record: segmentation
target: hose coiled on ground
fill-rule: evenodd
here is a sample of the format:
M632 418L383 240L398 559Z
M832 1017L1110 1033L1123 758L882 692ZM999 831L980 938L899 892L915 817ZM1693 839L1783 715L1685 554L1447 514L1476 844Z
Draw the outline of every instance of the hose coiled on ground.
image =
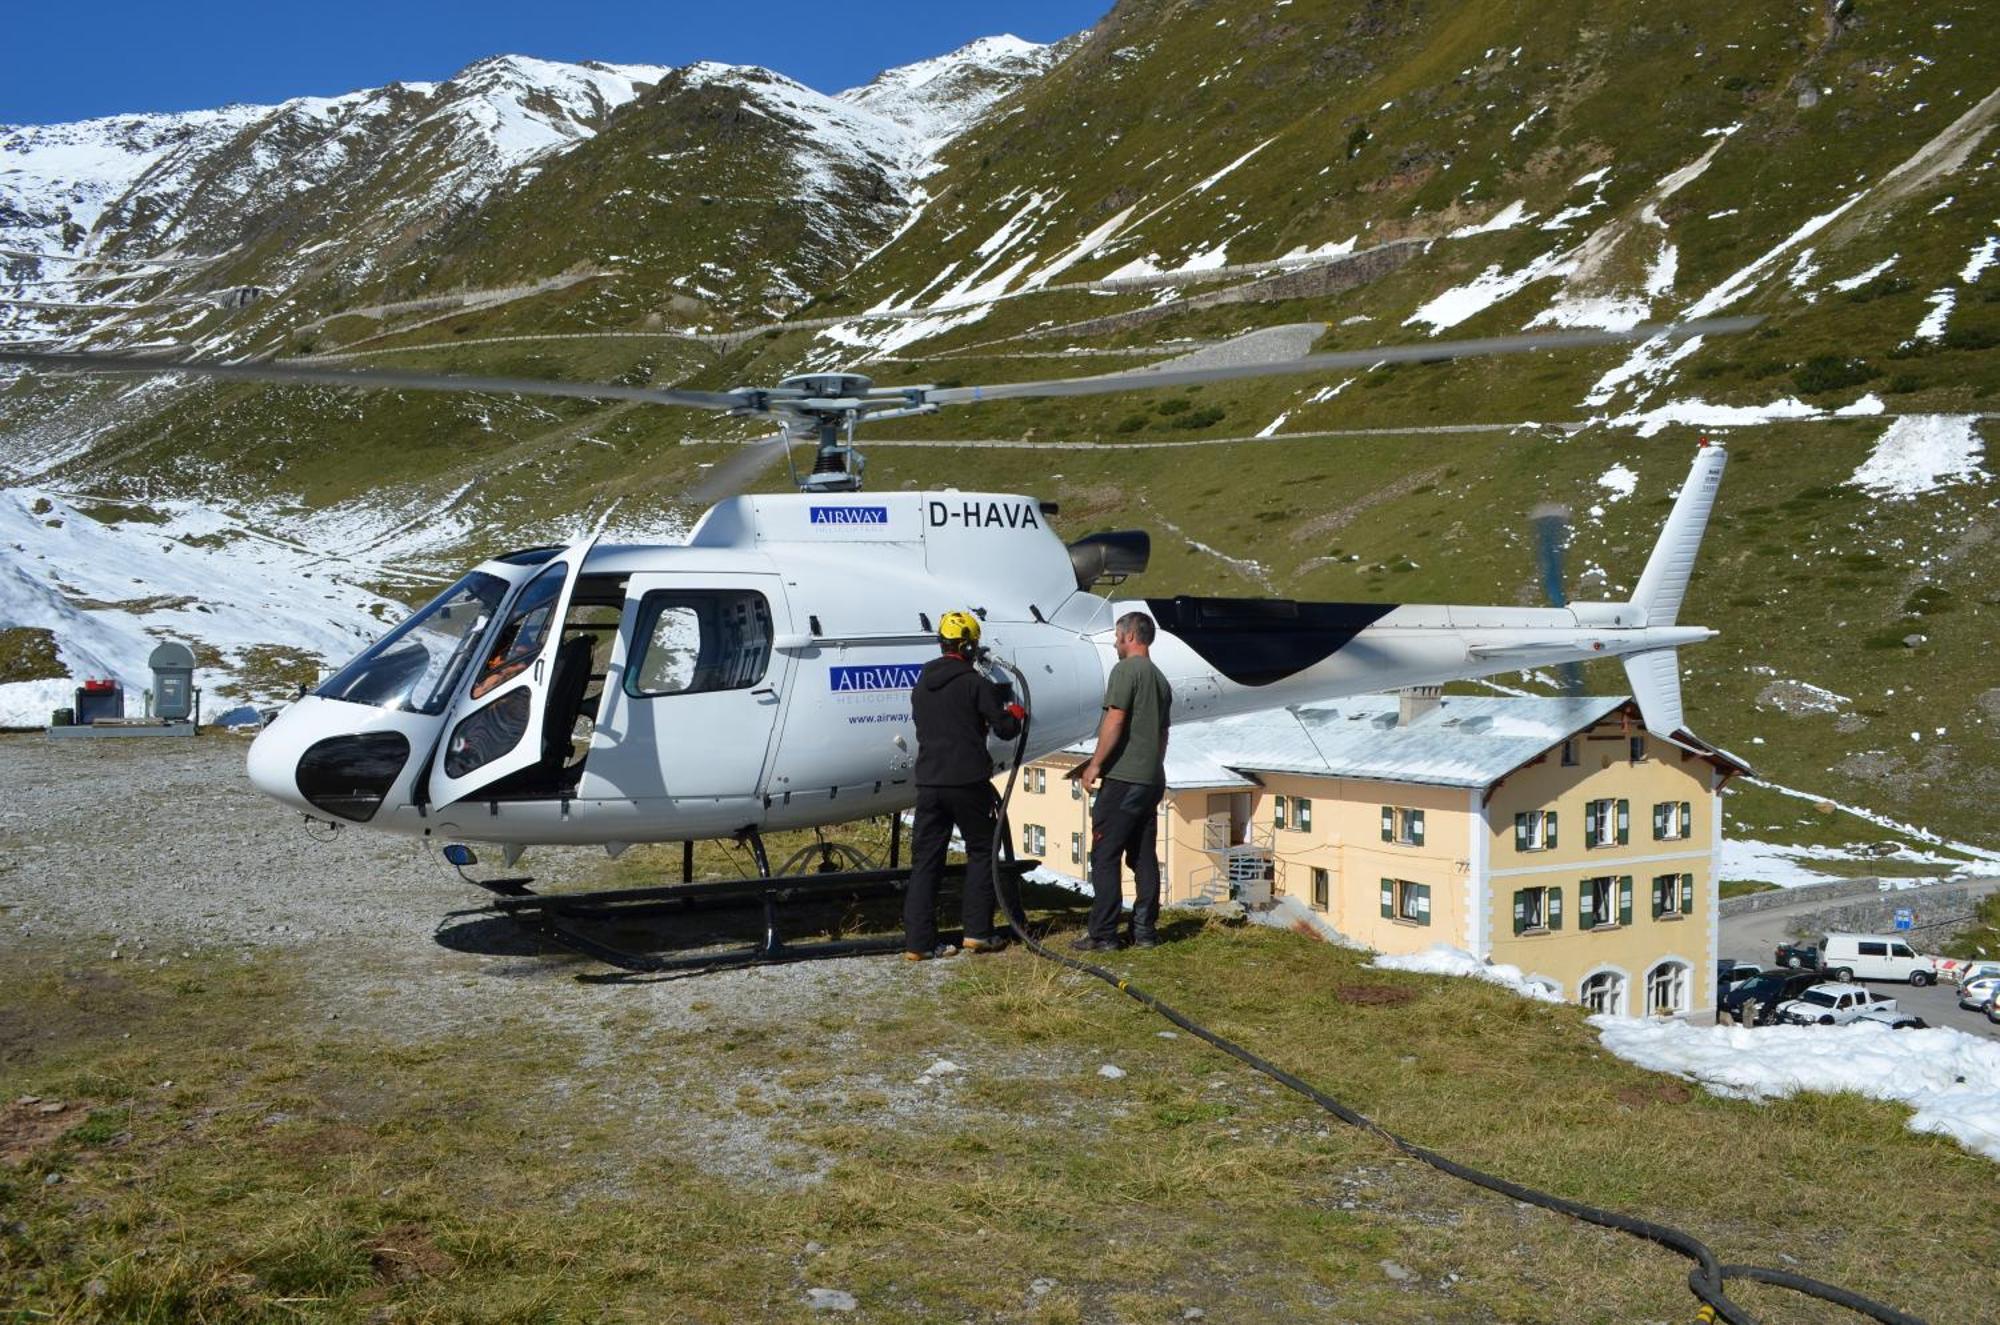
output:
M1831 1303L1886 1325L1926 1325L1923 1320L1849 1290L1804 1276L1764 1267L1720 1263L1706 1243L1672 1226L1587 1205L1519 1184L1460 1163L1398 1135L1298 1077L1201 1024L1114 971L1050 950L1030 934L1012 877L996 868L994 874L1002 911L1016 940L1040 958L1099 980L1189 1033L1314 1103L1344 1123L1373 1134L1394 1149L1448 1175L1527 1204L1652 1242L1695 1261L1687 1279L1690 1290L1705 1307L1704 1317L1738 1325L1758 1325L1755 1317L1728 1296L1725 1285L1735 1279L1786 1288ZM1023 719L996 818L991 858L997 863L1008 840L1007 813L1028 741L1034 706L1025 673L1007 661L991 654L987 659L1013 677L1028 715Z

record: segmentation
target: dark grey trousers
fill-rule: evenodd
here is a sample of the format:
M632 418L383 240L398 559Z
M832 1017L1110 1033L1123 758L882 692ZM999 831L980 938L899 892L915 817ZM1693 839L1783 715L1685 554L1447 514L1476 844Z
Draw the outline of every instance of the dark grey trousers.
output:
M1160 872L1157 854L1157 809L1164 793L1164 786L1137 784L1107 779L1102 782L1091 812L1092 832L1090 875L1094 896L1089 918L1089 937L1099 940L1115 940L1122 903L1121 865L1130 865L1135 881L1135 897L1132 912L1132 931L1135 938L1154 934L1160 905Z

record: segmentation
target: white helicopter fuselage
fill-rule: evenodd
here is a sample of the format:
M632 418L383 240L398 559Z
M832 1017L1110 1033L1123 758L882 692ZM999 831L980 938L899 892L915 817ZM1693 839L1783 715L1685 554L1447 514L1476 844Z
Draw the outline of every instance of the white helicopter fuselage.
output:
M1722 448L1704 448L1633 601L1554 608L1319 603L1187 598L1118 601L1083 587L1069 550L1048 526L1052 511L1028 496L947 491L742 496L712 507L683 546L550 548L491 561L269 725L249 753L257 788L312 818L449 841L622 846L832 824L910 807L915 800L911 686L936 652L935 624L946 611L971 609L983 618L983 644L1022 678L1032 718L1025 759L1036 759L1090 736L1097 724L1119 615L1144 610L1159 624L1151 656L1174 686L1176 722L1610 656L1623 656L1650 727L1670 734L1681 726L1673 649L1712 633L1673 623L1723 464ZM539 620L541 643L502 666L508 642L531 638ZM588 747L578 762L570 745L579 714L588 719ZM583 713L582 657L602 695ZM1015 756L1011 743L993 743L996 768ZM595 632L598 644L562 646Z

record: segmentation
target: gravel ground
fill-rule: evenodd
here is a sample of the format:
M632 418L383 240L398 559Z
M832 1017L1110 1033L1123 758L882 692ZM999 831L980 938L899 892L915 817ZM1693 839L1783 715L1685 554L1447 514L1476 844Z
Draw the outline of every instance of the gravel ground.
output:
M829 997L852 999L942 979L944 971L874 960L769 967L702 977L610 986L579 983L577 972L604 969L503 941L489 954L440 947L435 933L449 913L489 901L415 840L350 829L324 839L252 789L242 769L248 741L223 734L182 741L51 744L39 735L0 735L0 944L19 938L56 939L88 958L167 962L198 946L208 952L284 948L332 1014L411 1039L490 1024L498 1017L541 1018L565 1029L592 1033L607 1012L643 1008L652 1027L782 1022L823 1006ZM601 853L581 848L536 848L520 864L543 886L589 881L601 866ZM407 997L379 998L384 985Z

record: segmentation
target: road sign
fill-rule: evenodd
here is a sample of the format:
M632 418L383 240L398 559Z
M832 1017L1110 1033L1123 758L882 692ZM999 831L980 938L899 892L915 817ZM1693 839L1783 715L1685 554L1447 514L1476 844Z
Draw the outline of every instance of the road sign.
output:
M1898 908L1894 914L1894 928L1898 931L1907 931L1913 928L1915 916L1913 910L1908 908Z

